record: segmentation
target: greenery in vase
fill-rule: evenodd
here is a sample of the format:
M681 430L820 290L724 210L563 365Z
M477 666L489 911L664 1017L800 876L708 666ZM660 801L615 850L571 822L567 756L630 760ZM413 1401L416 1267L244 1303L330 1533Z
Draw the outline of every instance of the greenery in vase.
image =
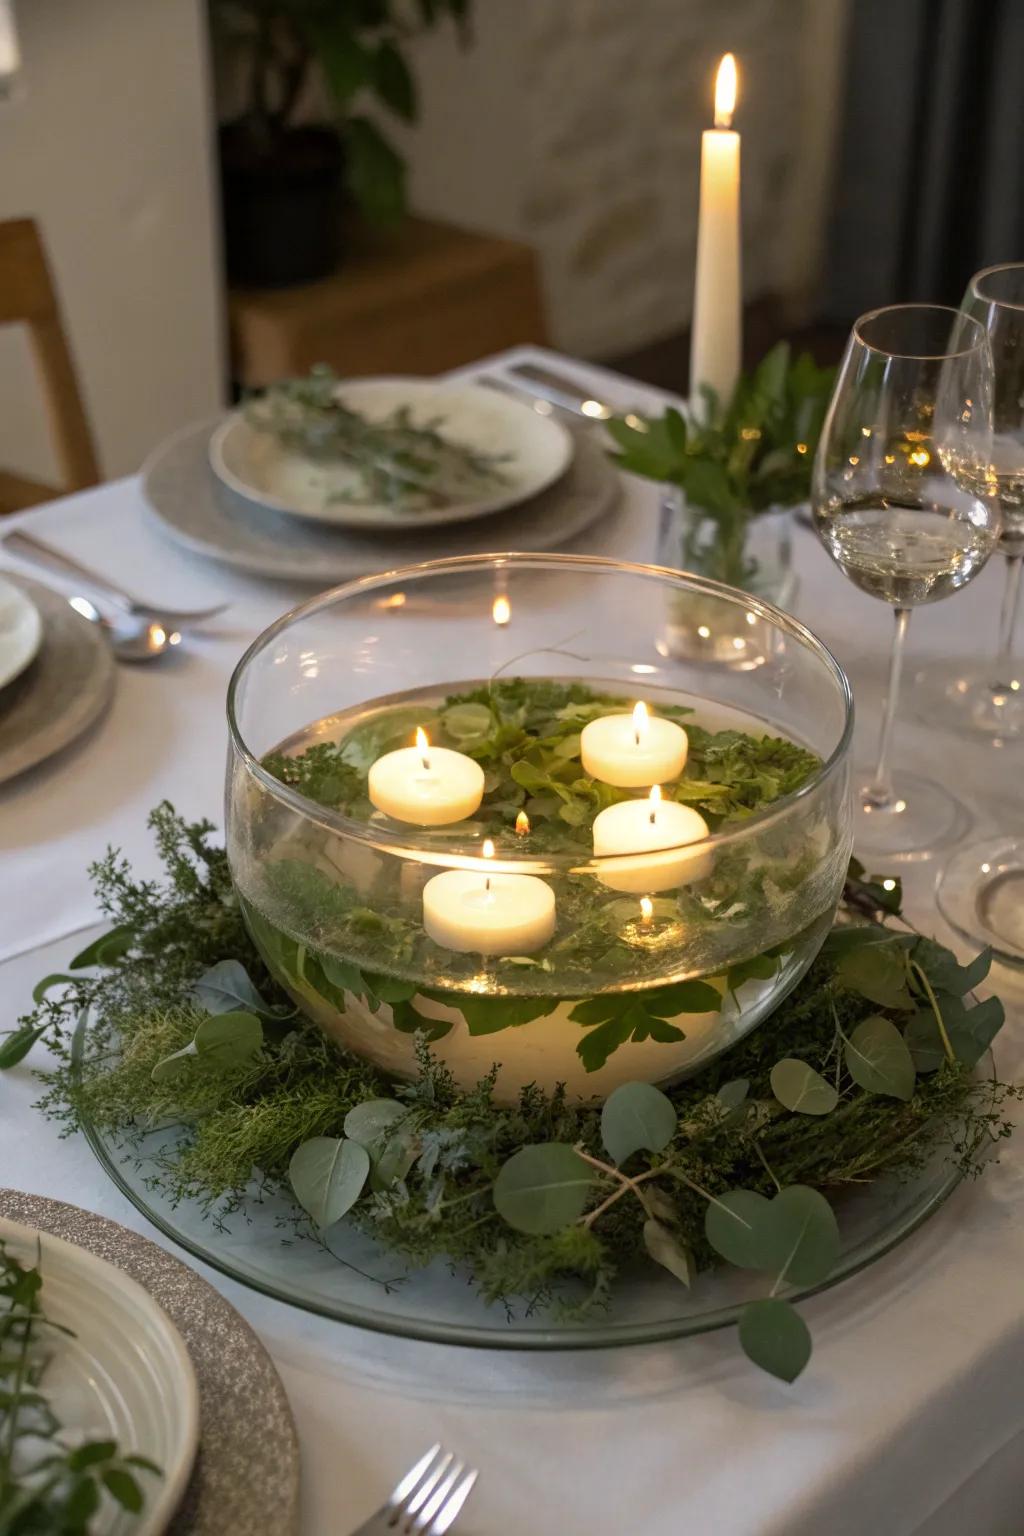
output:
M215 38L227 64L243 70L247 84L246 104L239 122L256 152L270 155L292 125L313 65L318 66L330 100L344 152L345 174L349 191L362 211L373 220L386 221L400 217L406 206L405 163L372 117L359 109L361 104L376 104L405 122L415 122L418 111L416 85L405 56L409 38L450 18L464 41L468 39L469 0L308 0L209 0Z
M761 512L795 505L808 500L812 464L834 382L834 369L818 367L807 353L792 360L788 342L774 347L751 374L742 374L729 401L722 402L711 388L704 389L704 413L687 418L671 407L660 418L614 417L606 426L618 449L617 460L623 469L681 489L688 510L698 513L686 529L679 564L735 586L745 588L758 569L745 548L751 519Z
M644 1253L688 1286L697 1272L725 1262L765 1276L766 1293L741 1314L740 1343L756 1364L789 1381L807 1364L811 1339L785 1292L826 1280L838 1258L842 1190L888 1175L909 1175L937 1151L965 1172L978 1172L992 1144L1011 1131L1004 1105L1021 1091L978 1074L977 1066L1004 1020L999 1000L971 1001L990 964L987 951L963 967L949 951L904 926L896 927L900 888L852 866L847 898L858 924L836 927L812 969L771 1021L711 1067L665 1094L645 1084L624 1084L603 1103L580 1104L528 1087L511 1109L493 1103L493 1074L461 1092L419 1039L419 1081L398 1089L367 1063L344 1054L290 1008L246 934L224 853L213 846L209 824L185 825L164 805L151 818L169 875L165 885L139 881L113 852L93 870L99 899L117 926L74 960L68 975L47 977L37 987L37 1007L0 1046L0 1068L15 1068L43 1034L57 1055L40 1107L71 1131L88 1122L134 1146L151 1182L175 1199L198 1198L222 1220L270 1187L294 1194L315 1237L348 1219L413 1266L441 1257L465 1267L482 1297L581 1317L612 1299L620 1272ZM186 1133L153 1157L148 1136L172 1122ZM91 1020L81 1048L72 1049L72 1031L87 1011Z
M125 1510L137 1514L144 1506L144 1494L136 1473L141 1469L159 1475L159 1468L142 1456L121 1454L115 1441L90 1439L71 1445L47 1395L45 1375L54 1335L71 1334L48 1318L43 1306L44 1279L40 1259L33 1267L20 1262L0 1239L0 1532L5 1536L86 1536L94 1530L104 1491Z
M762 847L755 862L742 847L722 854L698 893L685 887L655 898L653 913L658 922L682 918L693 928L743 923L751 932L749 952L734 949L721 991L699 979L606 995L598 1005L591 995L605 979L637 987L664 978L664 958L631 944L626 925L637 914L637 902L611 892L588 874L569 874L559 887L559 927L552 942L534 957L496 957L493 995L468 995L456 989L479 972L479 958L437 949L395 884L374 887L372 901L301 857L266 856L260 878L270 899L265 910L247 909L248 921L274 971L300 996L310 988L334 1010L344 1012L346 993L362 998L374 1011L387 1002L396 1028L441 1038L453 1025L426 1017L414 1006L417 995L459 1007L471 1035L489 1034L551 1014L559 1002L552 972L562 996L579 999L572 1020L584 1026L576 1050L588 1073L597 1070L626 1041L683 1039L672 1018L688 1012L716 1012L745 979L775 977L788 946L768 944L757 930L781 892L794 891L822 856L787 845L773 858ZM414 726L424 725L435 745L454 747L477 760L485 770L485 796L473 824L473 838L491 837L499 851L590 855L594 815L634 794L587 776L580 762L580 731L589 721L632 704L578 682L510 677L453 694L433 711L422 704L380 712L336 740L319 742L298 755L270 754L263 763L275 776L315 801L367 821L373 810L366 793L367 770L382 753L409 744ZM784 738L702 727L687 707L661 704L659 713L684 722L690 747L683 776L663 786L665 796L698 809L712 830L737 824L801 786L821 766L817 755ZM531 822L528 843L516 833L514 822L523 809ZM432 972L442 973L441 991L428 983ZM807 912L805 926L820 914Z

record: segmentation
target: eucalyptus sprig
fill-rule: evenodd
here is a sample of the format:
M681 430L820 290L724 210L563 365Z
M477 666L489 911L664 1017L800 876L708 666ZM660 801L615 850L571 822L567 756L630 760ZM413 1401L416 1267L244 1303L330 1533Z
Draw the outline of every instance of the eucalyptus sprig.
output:
M754 572L745 547L751 517L762 511L799 504L809 497L811 468L834 381L834 369L819 368L806 353L792 360L789 344L783 341L770 351L751 374L742 374L730 399L723 403L709 387L703 390L704 415L668 408L659 419L634 415L610 420L606 426L618 449L617 461L623 469L682 489L688 506L701 513L683 544L681 564L742 587Z
M160 1469L144 1456L121 1454L116 1441L91 1439L72 1443L47 1394L45 1376L53 1342L71 1331L49 1320L43 1306L44 1280L41 1258L32 1267L21 1262L0 1239L0 1533L5 1536L89 1536L105 1492L125 1510L135 1514L143 1508L145 1495L137 1473L142 1470L160 1476Z

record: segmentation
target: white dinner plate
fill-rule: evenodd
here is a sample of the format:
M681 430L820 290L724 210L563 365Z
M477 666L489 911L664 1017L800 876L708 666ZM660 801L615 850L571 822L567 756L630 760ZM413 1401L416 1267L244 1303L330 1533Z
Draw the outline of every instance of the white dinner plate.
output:
M572 439L565 426L507 395L474 384L456 384L420 379L369 379L346 382L336 391L342 400L374 422L390 415L399 407L407 407L415 425L437 422L444 436L480 453L503 456L498 469L503 481L486 497L418 511L396 509L383 504L358 505L339 499L358 482L350 469L323 464L283 448L273 434L253 428L242 410L232 413L211 436L209 460L214 473L231 491L262 508L355 529L424 528L459 522L491 514L535 496L566 472L573 454Z
M44 1342L51 1357L41 1384L69 1443L91 1438L116 1440L122 1453L143 1455L162 1468L162 1477L140 1470L136 1474L145 1494L145 1507L138 1517L126 1513L106 1493L95 1528L103 1536L155 1536L164 1531L186 1489L198 1443L198 1388L186 1345L164 1312L140 1285L107 1262L63 1240L0 1217L0 1238L21 1262L41 1267L40 1305L48 1318L72 1331L73 1338L50 1329Z
M29 665L39 651L42 639L42 622L38 609L27 593L0 573L0 689L12 681Z

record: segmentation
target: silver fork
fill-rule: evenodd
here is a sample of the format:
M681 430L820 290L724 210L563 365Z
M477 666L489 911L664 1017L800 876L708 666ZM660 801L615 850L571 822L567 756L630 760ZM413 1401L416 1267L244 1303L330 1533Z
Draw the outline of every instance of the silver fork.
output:
M125 592L108 579L50 545L19 528L2 536L0 540L9 551L66 577L74 577L111 601L119 608L135 617L160 626L167 630L183 629L203 622L225 611L227 603L198 610L185 611L153 607Z
M439 1536L451 1529L478 1477L478 1472L437 1443L401 1479L382 1508L351 1536L388 1536L395 1531L406 1536Z

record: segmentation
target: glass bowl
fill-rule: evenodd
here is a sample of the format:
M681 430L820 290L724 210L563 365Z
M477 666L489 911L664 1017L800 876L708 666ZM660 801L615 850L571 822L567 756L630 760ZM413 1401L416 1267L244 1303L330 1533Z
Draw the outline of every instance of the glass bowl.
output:
M706 1064L767 1017L805 972L832 923L852 848L848 756L853 725L848 679L823 645L799 622L756 597L689 574L589 557L512 555L453 557L356 581L305 602L266 630L238 663L228 693L227 847L231 870L254 940L273 974L305 1013L342 1044L398 1078L414 1077L422 1034L462 1087L497 1069L497 1098L509 1102L531 1082L548 1092L561 1082L573 1098L603 1096L625 1080L665 1084ZM519 696L549 702L558 720L631 710L642 699L655 717L690 708L683 728L785 738L821 760L798 788L694 840L640 854L621 847L596 855L576 797L563 819L564 793L524 771L504 801L486 754L516 736ZM348 797L339 811L331 745L345 740L341 773L359 777L383 754L411 750L418 725L434 744L478 754L487 773L483 807L446 826L415 826ZM460 932L424 919L427 883L454 872L471 907L524 901L534 925L488 955ZM680 656L672 638L690 611L709 635L709 653ZM314 793L293 762L312 747L328 754ZM727 665L715 659L715 635L726 631L737 641ZM644 788L602 791L598 800L648 799ZM544 771L567 783L582 770L569 763ZM453 713L447 700L472 691L478 702ZM519 809L534 813L530 831L515 831ZM590 707L588 690L614 700ZM739 737L719 736L723 752Z

